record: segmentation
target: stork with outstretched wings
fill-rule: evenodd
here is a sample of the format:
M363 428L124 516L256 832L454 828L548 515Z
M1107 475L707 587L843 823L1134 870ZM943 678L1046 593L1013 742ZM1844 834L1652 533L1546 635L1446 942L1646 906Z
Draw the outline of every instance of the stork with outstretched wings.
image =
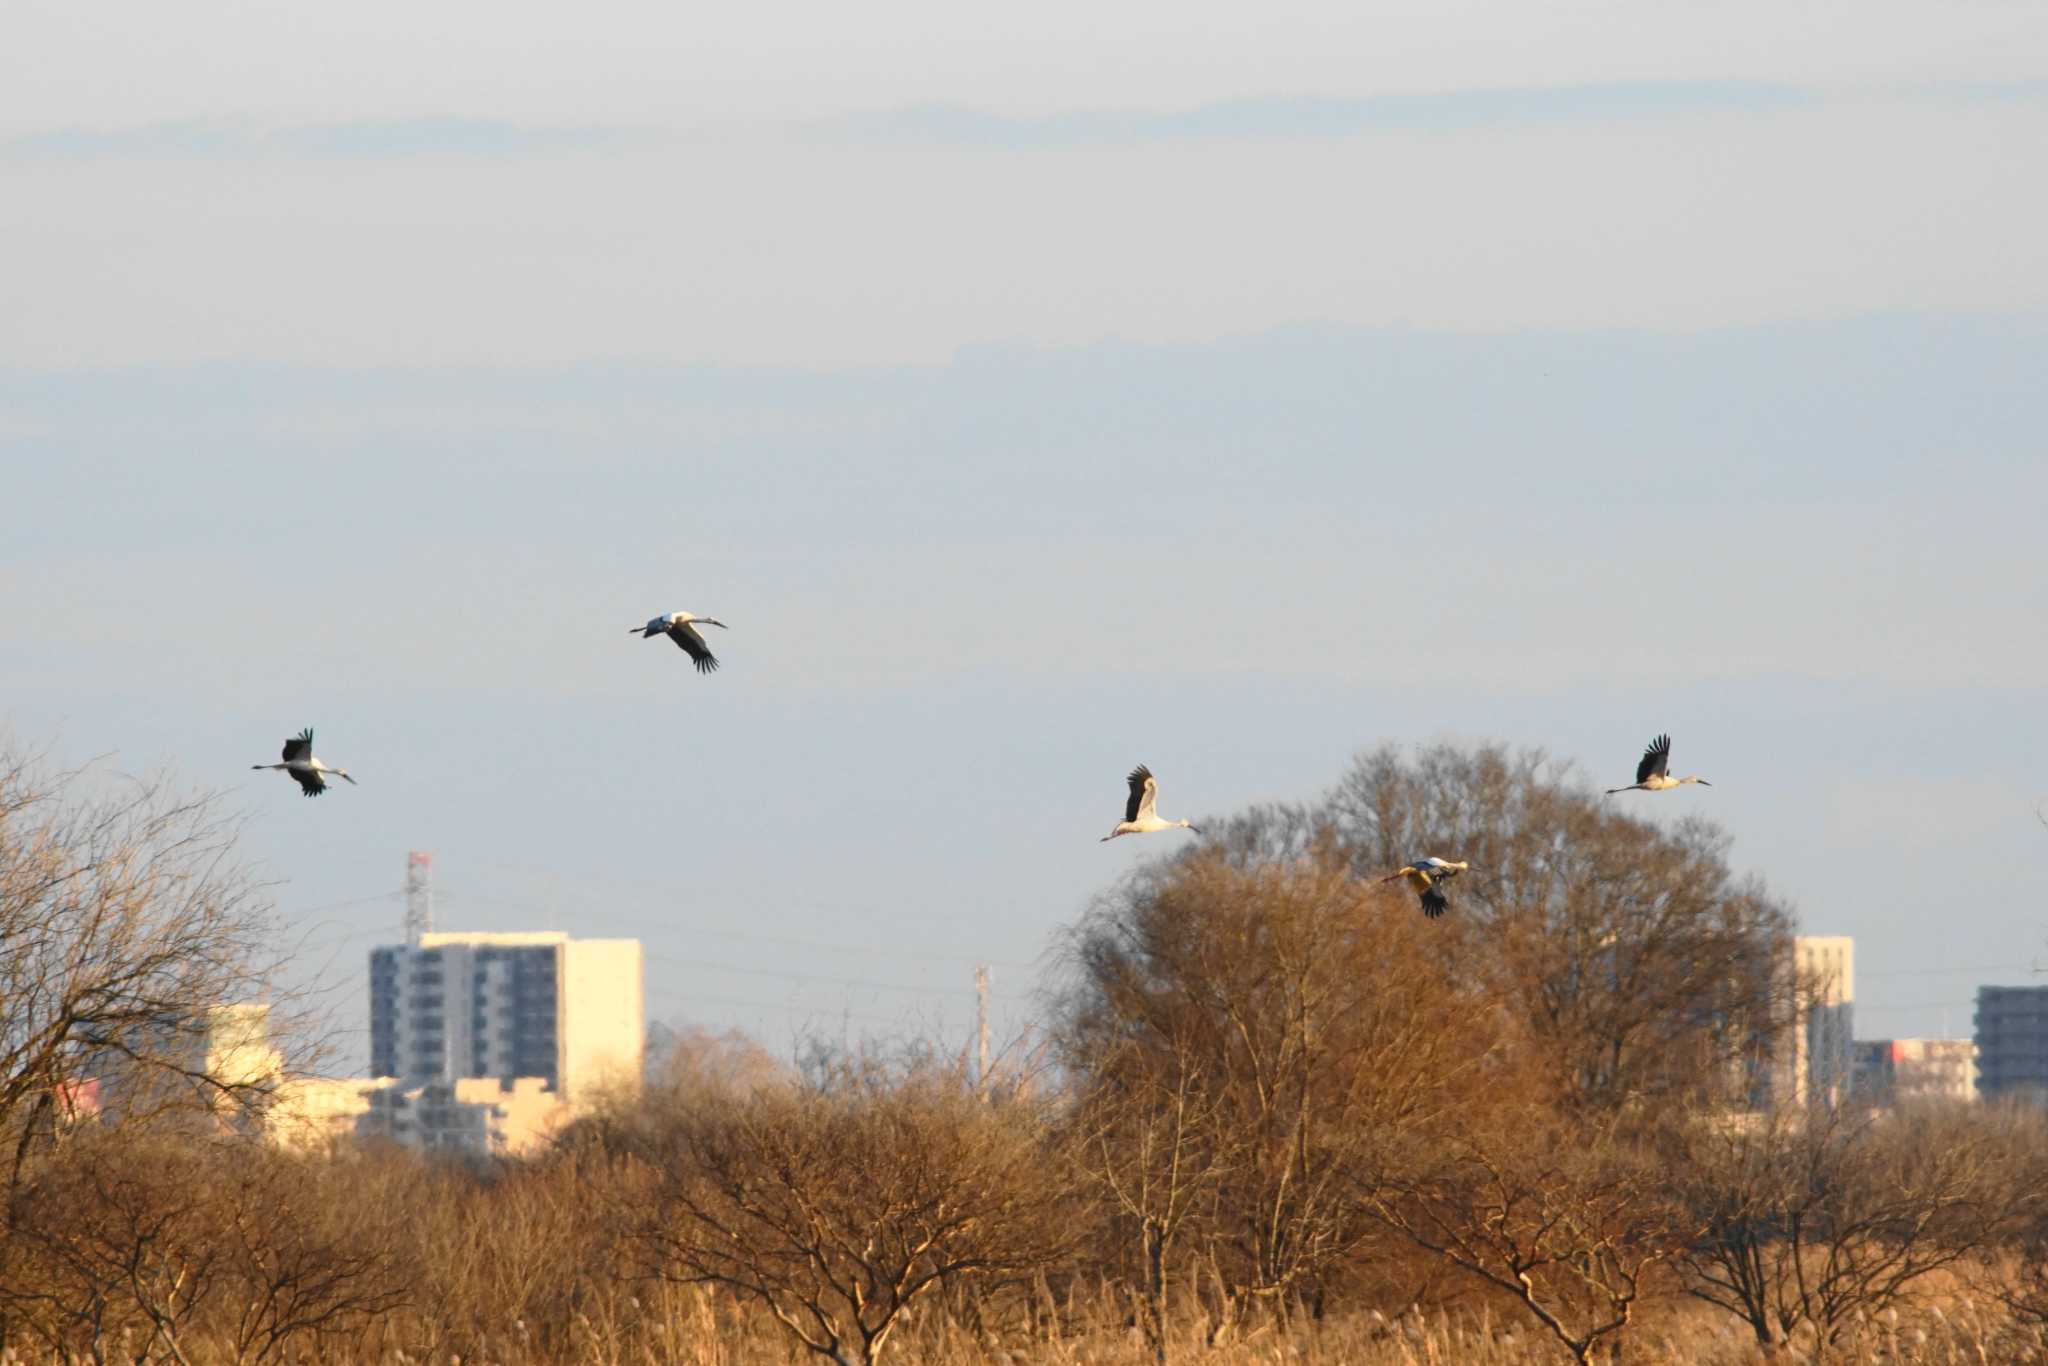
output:
M725 628L724 623L714 619L698 617L691 613L678 611L650 619L643 627L628 628L629 632L647 638L665 634L690 656L698 672L707 674L719 668L719 662L693 623Z
M334 775L356 786L355 780L343 769L328 766L312 753L314 731L309 728L283 742L282 763L251 766L257 770L283 770L301 785L304 796L316 797L328 789L322 775Z
M1676 779L1669 775L1671 741L1668 735L1659 734L1646 748L1637 768L1635 782L1631 785L1606 790L1608 795L1630 790L1660 791L1688 784L1713 785L1695 774Z
M1161 819L1156 812L1158 782L1147 766L1140 764L1128 776L1129 793L1124 817L1100 843L1122 835L1152 833L1169 829L1184 828L1201 833L1186 819L1175 821Z
M1428 919L1440 918L1450 907L1444 886L1451 879L1470 868L1469 862L1454 862L1431 856L1415 859L1393 874L1381 879L1382 883L1402 880L1419 893L1421 910Z

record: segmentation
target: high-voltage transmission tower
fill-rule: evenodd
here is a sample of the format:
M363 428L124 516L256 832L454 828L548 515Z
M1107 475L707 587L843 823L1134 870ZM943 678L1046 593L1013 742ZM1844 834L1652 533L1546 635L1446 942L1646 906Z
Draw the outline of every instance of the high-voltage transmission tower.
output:
M405 900L404 928L407 945L418 947L422 937L433 929L432 854L428 852L412 851L408 853L407 872L404 890Z

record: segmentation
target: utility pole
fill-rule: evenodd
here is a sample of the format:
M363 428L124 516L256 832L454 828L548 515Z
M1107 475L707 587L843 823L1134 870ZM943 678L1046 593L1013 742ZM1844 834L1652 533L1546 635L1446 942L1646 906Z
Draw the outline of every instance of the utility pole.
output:
M985 1097L989 1076L988 990L989 986L989 972L986 965L977 965L975 972L975 986L977 1002L977 1055L978 1059L977 1082L979 1090Z

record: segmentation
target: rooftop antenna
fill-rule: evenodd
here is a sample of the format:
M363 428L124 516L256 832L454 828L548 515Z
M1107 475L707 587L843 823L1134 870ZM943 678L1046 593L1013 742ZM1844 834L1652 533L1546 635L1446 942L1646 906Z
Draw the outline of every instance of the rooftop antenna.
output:
M433 932L432 855L424 851L409 851L404 889L405 899L404 930L407 944L418 948L423 935Z

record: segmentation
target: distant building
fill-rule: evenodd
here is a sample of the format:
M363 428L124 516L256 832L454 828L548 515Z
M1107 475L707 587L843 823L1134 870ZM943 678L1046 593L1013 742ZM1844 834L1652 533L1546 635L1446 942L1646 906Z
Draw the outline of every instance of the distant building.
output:
M536 1077L524 1077L508 1085L494 1079L475 1078L412 1084L383 1079L367 1093L369 1109L356 1126L359 1136L387 1138L406 1146L444 1153L523 1156L541 1147L569 1121L571 1111L558 1095Z
M414 1149L482 1156L523 1156L546 1144L572 1117L569 1108L541 1078L528 1077L507 1085L495 1079L464 1078L453 1082L406 1082L395 1078L301 1079L282 1083L265 1111L267 1137L276 1145L302 1151L318 1151L339 1143L380 1138Z
M1977 1093L1976 1044L1970 1039L1898 1039L1855 1042L1852 1092L1859 1101L1881 1106L1924 1100L1975 1100Z
M298 1151L318 1151L358 1138L370 1108L369 1094L382 1083L373 1078L287 1078L276 1087L264 1112L266 1138L275 1145Z
M1984 1099L2020 1098L2048 1106L2048 986L2030 987L1981 986L1978 991L1975 1018L1975 1040L1978 1052L1979 1092Z
M427 933L414 945L375 948L370 955L371 1066L375 1074L417 1084L495 1078L504 1094L516 1093L519 1078L538 1078L558 1100L582 1105L608 1084L636 1086L642 1070L644 1022L641 946L637 940L577 940L553 931L521 933Z
M1790 978L1788 994L1793 1015L1770 1067L1769 1104L1800 1108L1816 1104L1833 1106L1848 1097L1852 1074L1854 962L1852 937L1801 937L1792 940L1792 953L1784 968Z
M90 1113L110 1123L173 1110L210 1113L225 1126L250 1124L284 1073L283 1055L272 1043L269 1026L271 1006L264 1003L224 1003L181 1013L144 1026L124 1046L101 1049L87 1065L86 1073L58 1097L72 1119Z
M416 944L376 948L370 957L371 1079L296 1079L280 1085L265 1114L272 1141L304 1150L361 1138L381 1138L415 1149L478 1155L521 1155L541 1146L608 1085L638 1086L645 1040L641 948L637 940L576 940L561 932L526 933L424 933Z
M59 1122L114 1122L171 1108L215 1116L219 1123L285 1148L313 1152L360 1139L383 1138L413 1148L466 1154L520 1156L540 1147L566 1124L572 1115L560 1077L589 1089L609 1079L617 1044L603 1033L608 1018L601 1010L549 1029L550 1037L567 1035L567 1064L551 1059L549 1074L511 1078L323 1078L285 1075L283 1055L272 1042L268 1005L216 1005L150 1028L148 1065L135 1065L123 1051L108 1050L93 1074L57 1089ZM638 1068L639 946L626 940L630 955L599 941L599 954L567 954L569 987L550 996L576 1003L605 990L630 1002L634 1027L631 1065ZM627 981L612 980L607 974L622 960L631 963Z

